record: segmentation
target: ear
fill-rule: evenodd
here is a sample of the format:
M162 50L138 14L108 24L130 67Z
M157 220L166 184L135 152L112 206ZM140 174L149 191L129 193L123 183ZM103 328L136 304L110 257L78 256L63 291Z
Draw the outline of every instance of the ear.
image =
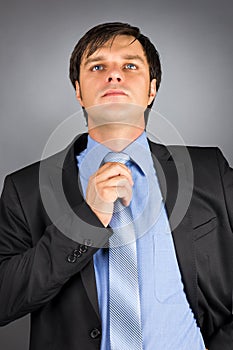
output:
M79 82L77 81L75 81L76 93L76 97L81 106L84 107L82 99L81 91Z
M156 79L154 79L156 78L152 79L150 83L150 87L149 96L148 105L150 105L154 99L156 95Z

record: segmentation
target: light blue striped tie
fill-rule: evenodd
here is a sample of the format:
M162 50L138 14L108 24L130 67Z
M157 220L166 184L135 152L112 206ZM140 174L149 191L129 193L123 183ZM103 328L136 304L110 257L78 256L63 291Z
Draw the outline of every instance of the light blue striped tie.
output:
M111 350L143 350L142 340L140 301L138 279L136 240L134 227L130 208L123 205L118 198L114 204L114 213L110 225L113 229L113 234L109 241L109 308L110 330L110 340ZM130 159L128 155L124 153L118 153L110 152L104 159L104 163L109 162L118 162L126 164L130 169Z

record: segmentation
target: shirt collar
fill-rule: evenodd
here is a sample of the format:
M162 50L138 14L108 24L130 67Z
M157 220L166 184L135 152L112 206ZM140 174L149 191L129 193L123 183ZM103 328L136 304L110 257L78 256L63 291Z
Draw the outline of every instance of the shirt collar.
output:
M112 152L109 148L100 143L96 141L88 135L87 148L77 157L78 165L80 170L81 176L85 178L89 178L100 166L104 157L105 157L107 153ZM150 173L151 165L153 166L152 159L145 130L138 138L124 149L122 151L130 156L133 161L139 166L145 175L147 175Z

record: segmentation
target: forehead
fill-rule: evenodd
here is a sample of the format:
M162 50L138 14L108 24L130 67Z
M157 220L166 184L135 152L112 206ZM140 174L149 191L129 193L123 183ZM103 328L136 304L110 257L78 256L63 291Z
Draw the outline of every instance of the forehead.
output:
M146 58L144 50L141 44L135 37L126 35L116 35L118 36L112 38L107 41L102 45L95 50L91 55L89 53L90 47L87 47L86 54L85 52L82 59L82 63L86 61L89 58L97 56L103 53L107 55L108 54L115 54L113 55L120 54L118 55L123 54L125 53L139 55L146 60Z

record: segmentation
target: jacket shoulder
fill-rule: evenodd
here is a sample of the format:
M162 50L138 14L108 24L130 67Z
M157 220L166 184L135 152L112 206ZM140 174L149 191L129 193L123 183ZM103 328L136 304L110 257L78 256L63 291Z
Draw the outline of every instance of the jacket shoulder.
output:
M188 153L193 161L200 161L198 162L211 158L216 158L217 152L221 152L218 147L210 147L198 146L170 145L172 146L167 146L170 151L171 155L174 157L180 157L186 153Z
M185 162L185 159L190 158L194 162L204 162L202 161L217 159L215 157L224 158L221 151L218 147L191 146L181 145L166 145L150 142L149 142L152 153L160 159L173 159L174 161L178 161Z

